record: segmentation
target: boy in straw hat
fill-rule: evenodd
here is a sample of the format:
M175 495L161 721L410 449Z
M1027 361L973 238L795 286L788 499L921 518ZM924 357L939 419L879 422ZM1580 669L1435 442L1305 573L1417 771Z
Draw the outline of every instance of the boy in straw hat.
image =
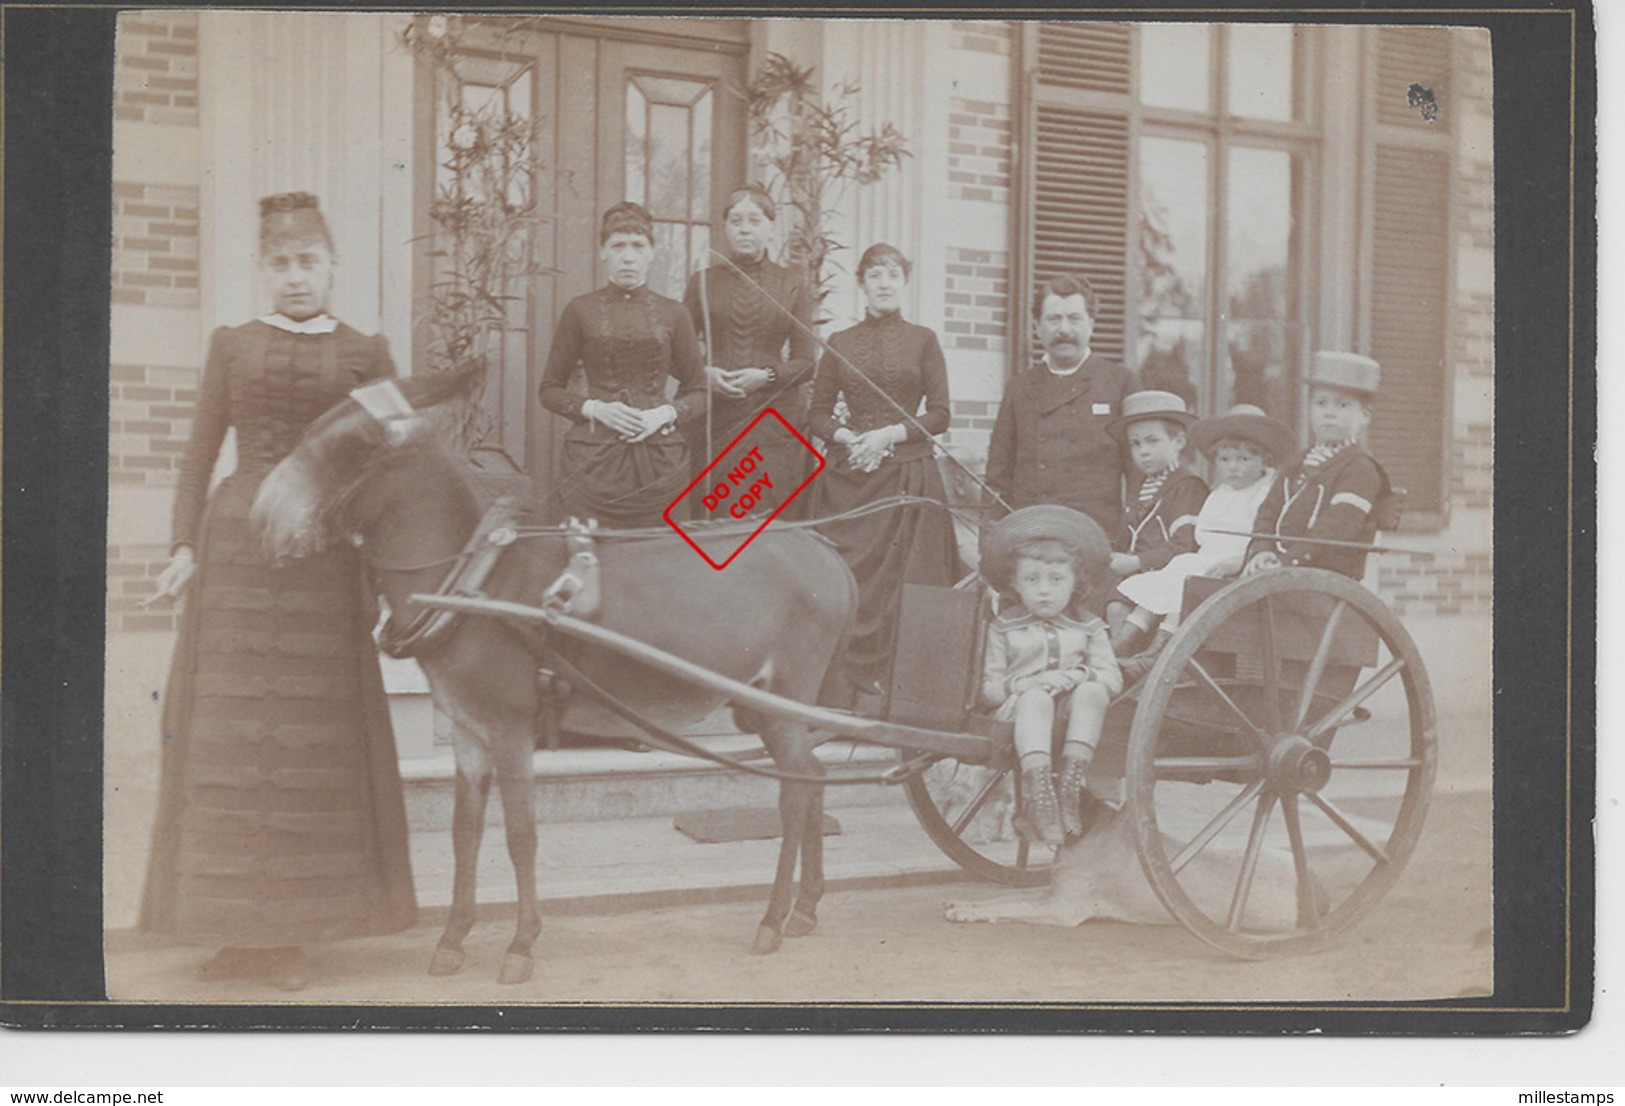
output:
M1014 722L1014 740L1021 764L1020 801L1014 825L1027 841L1056 846L1087 829L1083 803L1093 804L1085 783L1110 698L1123 688L1105 624L1084 607L1091 590L1106 576L1109 548L1103 531L1088 515L1060 505L1038 505L1015 511L990 530L982 564L983 578L1001 594L1000 610L990 627L985 656L982 692L985 703L998 707L997 719ZM1052 734L1058 710L1067 716L1057 789L1053 776Z
M1190 433L1195 447L1210 458L1215 485L1201 507L1195 525L1196 550L1173 557L1164 567L1126 578L1119 585L1119 593L1135 603L1127 623L1157 630L1154 639L1140 655L1122 660L1125 678L1131 679L1148 669L1178 623L1185 582L1191 576L1234 576L1241 570L1249 540L1244 533L1249 531L1280 469L1291 465L1298 454L1297 438L1290 427L1251 404L1237 404L1226 414L1197 421Z
M1253 532L1276 537L1254 539L1248 547L1245 574L1282 566L1319 567L1360 579L1364 572L1366 551L1296 539L1368 544L1375 538L1379 508L1387 502L1391 489L1386 471L1358 441L1371 420L1371 407L1380 386L1380 366L1375 360L1355 354L1325 351L1314 354L1310 375L1309 419L1313 444L1299 464L1281 480L1263 502L1253 524Z
M1209 492L1204 480L1182 466L1189 428L1196 420L1180 397L1170 392L1152 390L1132 394L1123 400L1123 414L1106 425L1109 434L1125 445L1138 472L1132 480L1109 568L1119 579L1163 567L1178 554L1196 551L1195 520ZM1136 604L1118 594L1105 607L1114 647L1121 656L1150 626L1129 624L1126 620Z

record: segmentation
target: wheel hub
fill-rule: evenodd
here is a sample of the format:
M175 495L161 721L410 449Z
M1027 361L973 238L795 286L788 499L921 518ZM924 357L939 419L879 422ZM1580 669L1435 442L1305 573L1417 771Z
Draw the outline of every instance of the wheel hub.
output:
M1327 753L1300 736L1290 735L1278 740L1270 752L1269 761L1269 779L1277 793L1317 792L1328 782L1331 772L1330 758Z

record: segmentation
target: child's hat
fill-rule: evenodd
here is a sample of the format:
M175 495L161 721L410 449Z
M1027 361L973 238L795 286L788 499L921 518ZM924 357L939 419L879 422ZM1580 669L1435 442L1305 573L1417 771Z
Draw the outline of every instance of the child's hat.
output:
M1055 504L1040 504L1019 509L992 525L984 536L980 568L981 577L994 588L1003 589L1010 585L1019 549L1028 542L1043 539L1053 539L1068 547L1077 559L1080 575L1079 586L1102 577L1110 561L1110 543L1100 525L1087 515L1075 509Z
M1120 441L1126 440L1127 429L1134 423L1153 418L1177 423L1187 429L1197 418L1189 412L1183 399L1169 391L1148 390L1130 394L1122 400L1122 414L1105 425L1108 434Z
M1254 443L1267 451L1275 468L1287 467L1296 458L1299 448L1296 433L1283 422L1269 416L1260 408L1251 404L1235 404L1226 414L1212 416L1197 422L1191 431L1192 442L1200 452L1209 453L1221 440L1238 439Z
M1381 364L1371 358L1356 354L1330 351L1317 351L1313 355L1308 381L1311 387L1326 387L1367 398L1377 395L1380 385Z

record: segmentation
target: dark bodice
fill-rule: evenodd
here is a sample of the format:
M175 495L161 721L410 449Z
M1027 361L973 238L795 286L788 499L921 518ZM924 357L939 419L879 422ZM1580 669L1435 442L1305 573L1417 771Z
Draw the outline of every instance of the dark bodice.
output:
M643 286L630 291L611 285L572 299L560 316L540 388L540 400L548 410L577 422L586 422L580 408L587 399L622 402L642 410L666 404L665 388L668 375L679 380L679 391L673 402L681 423L703 408L703 369L692 323L682 305ZM581 392L570 385L578 365L585 372L586 390Z
M811 375L815 361L811 333L812 303L800 273L763 259L752 262L734 261L735 267L719 264L708 269L701 273L690 279L684 300L697 334L712 343L708 363L726 369L773 367L779 375L776 391L786 393ZM710 327L707 332L705 307L709 307Z
M179 472L173 520L173 542L194 544L210 478L226 429L237 430L238 475L261 477L291 452L308 426L362 383L395 375L384 337L367 336L342 323L329 334L292 333L258 320L237 327L217 329L211 340L190 441Z
M812 432L829 442L837 428L834 412L837 395L844 393L850 417L848 428L858 433L901 422L907 429L908 442L918 442L947 431L951 417L945 361L936 335L928 328L905 322L897 312L871 317L829 338L830 349L842 357L826 354L820 361L810 414ZM912 415L917 413L923 398L925 409L913 422L905 418L898 406ZM858 373L842 362L843 356Z

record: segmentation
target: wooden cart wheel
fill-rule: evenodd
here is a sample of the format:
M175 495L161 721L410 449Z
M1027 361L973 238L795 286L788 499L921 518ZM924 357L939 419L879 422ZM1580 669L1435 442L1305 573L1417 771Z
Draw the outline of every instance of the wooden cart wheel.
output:
M905 782L905 791L919 823L942 852L975 876L1012 886L1036 886L1047 882L1056 851L1053 847L1031 846L1017 835L1011 823L1015 803L1016 765L1013 748L991 742L989 760L974 762L943 757ZM902 749L901 758L907 762L914 754Z
M1282 569L1238 581L1212 594L1183 622L1145 679L1130 733L1127 768L1127 806L1142 867L1162 905L1197 937L1222 951L1250 959L1295 954L1319 948L1374 907L1398 878L1420 834L1436 766L1436 719L1431 689L1416 645L1390 610L1356 581L1321 569Z

